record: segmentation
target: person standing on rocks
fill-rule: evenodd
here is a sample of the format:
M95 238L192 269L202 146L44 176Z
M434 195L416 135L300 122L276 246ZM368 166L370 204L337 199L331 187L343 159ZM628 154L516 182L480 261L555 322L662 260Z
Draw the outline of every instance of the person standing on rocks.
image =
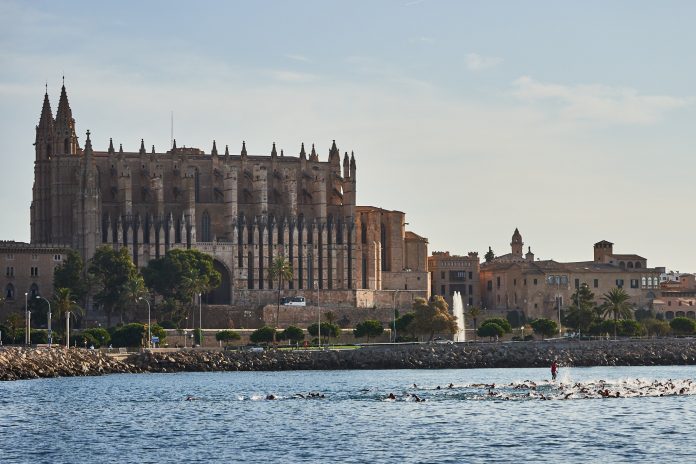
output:
M551 365L551 369L552 381L555 381L557 377L558 367L556 360L554 360Z

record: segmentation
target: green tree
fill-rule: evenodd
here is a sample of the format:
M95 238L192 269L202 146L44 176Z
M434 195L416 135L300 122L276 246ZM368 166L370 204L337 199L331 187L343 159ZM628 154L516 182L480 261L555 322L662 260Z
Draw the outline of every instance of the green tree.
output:
M276 329L278 328L279 314L280 308L281 290L283 286L283 282L290 281L293 277L293 272L291 264L284 256L278 256L273 260L272 264L268 270L270 279L277 282L277 304L275 322ZM273 342L276 342L275 337Z
M124 296L125 300L121 306L121 320L123 321L126 309L126 308L136 306L141 298L147 297L148 293L144 281L144 279L140 273L133 273L124 284Z
M530 324L534 332L542 336L542 340L546 337L550 337L558 332L558 326L556 322L552 320L544 318L533 320Z
M632 305L629 303L630 297L623 288L619 288L617 287L604 294L602 298L604 302L603 304L604 316L612 315L615 322L621 318L626 319L630 319L632 316ZM616 339L618 323L616 323L614 329L614 337Z
M146 286L160 295L169 302L168 309L174 312L172 319L177 321L180 326L183 315L181 307L172 303L177 301L181 306L188 305L190 309L194 309L195 299L199 293L207 293L219 286L221 282L221 274L214 269L212 256L193 249L176 249L168 251L165 256L149 261L147 266L141 270Z
M486 321L477 331L477 335L481 337L488 337L492 339L494 337L502 337L505 332L503 328L495 322Z
M640 321L646 331L647 335L652 336L665 336L669 334L671 328L668 322L656 318L652 319L644 319Z
M137 270L131 259L128 248L124 247L117 251L107 245L97 248L94 257L90 260L89 273L93 276L97 292L95 296L95 301L102 306L107 318L107 324L111 326L111 318L114 311L127 302L127 286L129 281L135 278Z
M86 296L88 291L88 283L84 273L84 264L81 256L77 251L70 249L67 253L66 259L54 269L53 280L53 289L66 288L70 289L73 299L80 302L84 305Z
M416 298L413 304L413 308L415 316L411 324L415 333L425 334L429 337L428 340L432 340L435 333L454 334L458 329L456 319L453 315L449 313L448 305L442 296L434 296L429 302L422 298Z
M321 322L321 336L323 340L327 341L331 338L335 338L339 336L342 331L338 325L327 322ZM315 323L307 327L308 332L311 336L315 337L319 335L319 324Z
M288 340L292 343L296 344L303 340L304 340L305 336L304 332L301 328L291 325L281 332L280 337L283 340Z
M489 245L489 248L485 255L484 256L485 262L492 262L495 257L495 255L491 247Z
M376 337L380 335L384 332L384 328L381 322L376 320L365 320L364 322L358 323L353 331L354 336L357 338L367 337L367 343L369 343L371 337Z
M25 322L23 316L17 313L11 313L6 317L5 321L5 325L6 329L3 332L3 339L9 338L12 344L23 341L23 338L18 336L18 330L23 327Z
M84 316L84 309L73 300L73 296L69 288L56 288L53 298L53 303L51 306L53 320L56 322L56 331L60 333L64 333L65 320L68 312L72 313L76 318Z
M644 333L644 329L642 325L638 321L630 319L623 319L618 321L619 329L619 333L623 336L633 337L642 335Z
M241 339L241 337L239 333L235 331L229 330L223 330L217 332L215 337L217 341L224 342L227 346L230 341L237 341Z
M269 326L265 326L258 329L251 333L250 338L251 343L268 343L274 341L276 338L276 329Z
M594 300L595 296L586 284L582 284L572 296L572 305L565 311L563 321L564 325L582 333L588 333L591 327L594 323L599 322L601 315L601 311L597 307Z
M398 334L408 334L411 339L415 338L415 334L414 332L412 323L415 317L415 312L408 312L398 317L395 322L396 330ZM398 337L402 340L406 338L401 335Z
M510 323L505 319L501 318L490 318L485 320L482 324L482 326L486 324L493 323L497 324L499 326L503 329L505 333L511 333L512 331L512 327Z
M671 329L677 334L684 335L688 335L693 334L696 330L696 321L685 317L676 317L669 322Z

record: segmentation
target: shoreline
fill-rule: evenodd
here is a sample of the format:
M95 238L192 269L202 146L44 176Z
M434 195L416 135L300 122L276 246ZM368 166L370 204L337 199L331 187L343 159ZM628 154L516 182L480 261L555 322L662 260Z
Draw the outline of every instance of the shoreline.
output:
M116 373L140 373L317 370L446 369L503 368L548 368L554 359L563 367L696 365L696 339L638 339L633 340L567 341L563 340L507 343L424 344L414 345L375 345L352 350L267 350L262 352L232 351L184 350L173 352L143 352L131 354L121 360L100 351L78 349L7 347L0 348L0 381L58 377L93 376Z

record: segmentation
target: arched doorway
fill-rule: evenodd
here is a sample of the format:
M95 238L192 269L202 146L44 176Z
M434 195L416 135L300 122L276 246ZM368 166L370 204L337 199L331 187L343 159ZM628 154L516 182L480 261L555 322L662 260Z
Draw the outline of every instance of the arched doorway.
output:
M225 265L219 261L214 259L213 264L214 269L220 273L221 277L221 281L220 285L205 296L206 304L221 305L231 304L231 282L230 273Z

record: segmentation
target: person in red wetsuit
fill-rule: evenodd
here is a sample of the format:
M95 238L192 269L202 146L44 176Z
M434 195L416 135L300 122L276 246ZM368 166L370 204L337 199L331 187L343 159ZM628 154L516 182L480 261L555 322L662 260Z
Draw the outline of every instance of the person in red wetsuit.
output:
M551 370L552 380L555 381L557 376L558 368L557 362L554 360L551 365Z

